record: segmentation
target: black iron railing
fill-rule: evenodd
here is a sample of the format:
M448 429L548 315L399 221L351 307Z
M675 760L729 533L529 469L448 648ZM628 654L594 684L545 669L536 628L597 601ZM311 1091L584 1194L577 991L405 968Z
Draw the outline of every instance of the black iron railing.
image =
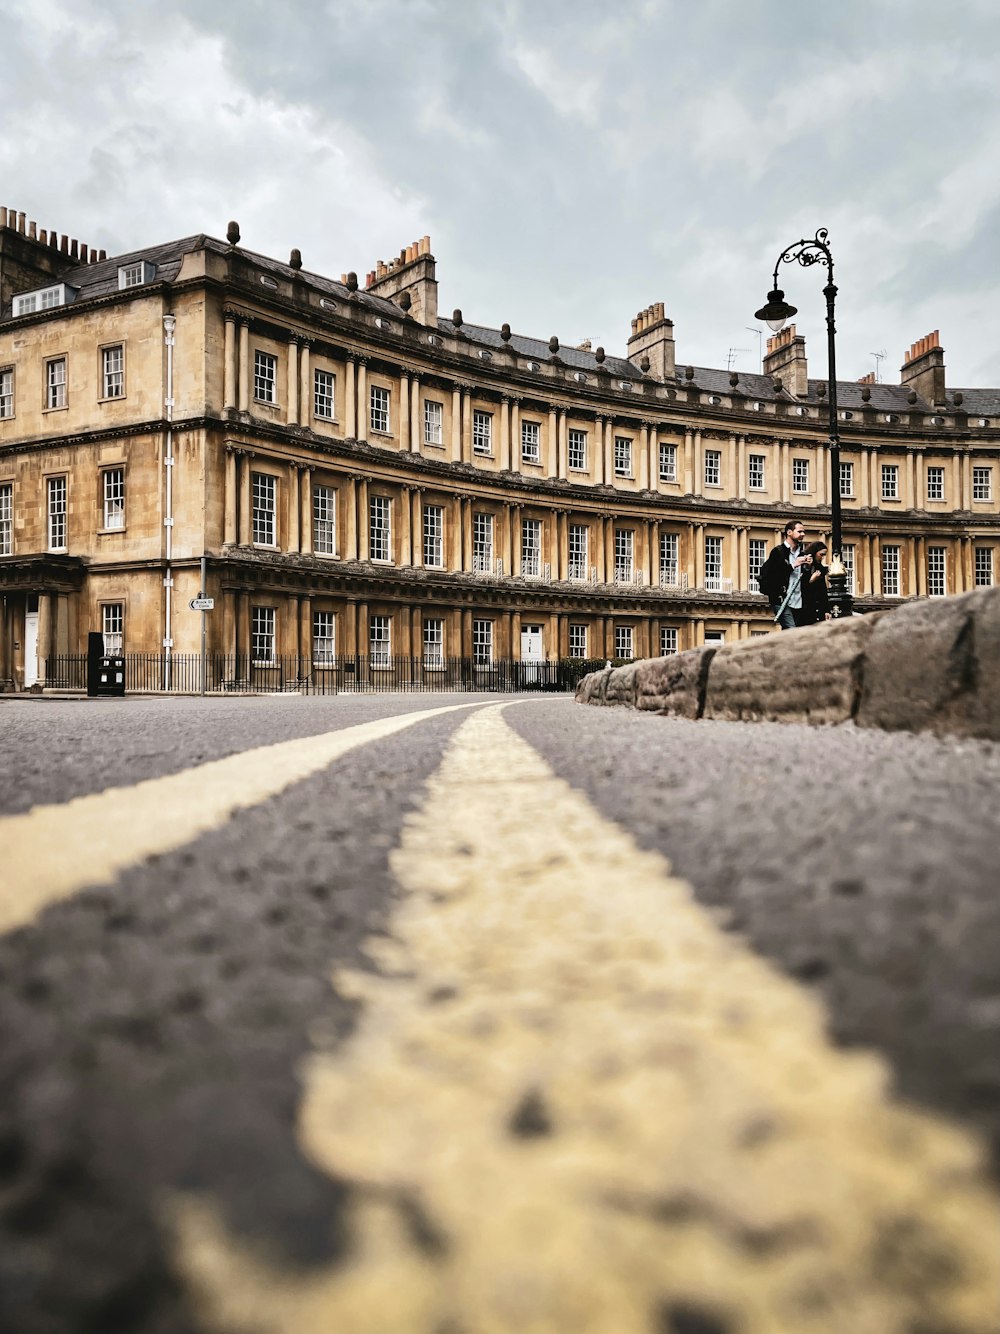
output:
M604 665L605 660L566 659L556 662L529 663L506 659L483 663L470 658L443 658L432 661L421 658L344 655L319 662L295 655L279 656L265 662L252 659L249 655L208 653L203 660L200 654L172 654L168 660L163 654L125 653L125 687L127 693L201 693L204 684L205 693L291 693L328 694L346 692L441 691L479 691L497 693L532 691L572 691L583 675ZM50 656L46 661L45 686L85 691L87 684L87 659L85 654Z

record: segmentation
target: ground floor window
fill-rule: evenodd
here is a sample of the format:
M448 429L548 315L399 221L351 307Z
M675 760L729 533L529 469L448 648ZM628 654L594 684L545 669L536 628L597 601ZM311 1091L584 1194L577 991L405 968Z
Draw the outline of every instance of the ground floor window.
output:
M335 614L331 611L315 611L313 617L313 661L316 666L331 665L335 657Z
M979 587L986 586L992 586L994 582L994 570L993 549L988 547L980 547L975 549L975 586Z
M474 666L490 666L493 661L493 621L484 619L473 619L473 640L472 645Z
M264 665L274 664L275 656L275 609L268 607L253 607L251 615L251 648L252 658L255 664Z
M885 544L882 548L882 591L884 596L898 596L900 592L900 547L896 545Z
M725 631L719 631L707 630L705 633L705 643L721 643L725 641Z
M588 655L588 628L586 624L575 624L571 623L569 627L569 641L568 652L570 658L579 659L586 659Z
M104 642L104 654L109 655L119 655L123 653L124 635L124 605L120 603L107 603L102 606L102 630Z
M372 667L389 667L391 663L391 622L389 616L372 616L370 620L369 637L369 643L371 663Z
M927 591L929 596L936 597L943 597L946 593L946 548L937 546L929 546L927 550Z
M632 659L634 655L633 647L634 643L634 632L632 626L616 625L614 630L615 640L615 656L620 659Z
M660 627L660 656L667 656L678 653L678 630L674 627Z
M444 668L444 622L442 618L430 617L425 617L423 624L423 660L425 668L434 669Z
M765 539L749 538L749 592L759 592L759 572L766 559L767 551L767 544Z
M845 543L842 548L841 559L845 569L846 589L852 596L856 593L855 580L855 545Z

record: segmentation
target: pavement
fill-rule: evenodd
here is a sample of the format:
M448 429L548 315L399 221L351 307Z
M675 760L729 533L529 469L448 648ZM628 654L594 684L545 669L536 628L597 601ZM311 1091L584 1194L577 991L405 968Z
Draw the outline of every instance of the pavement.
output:
M20 1334L178 1334L555 1331L669 1334L997 1334L1000 1284L1000 913L995 894L1000 748L987 741L859 728L696 720L578 707L566 698L478 699L465 696L307 699L35 701L0 710L4 876L0 900L0 1328Z
M826 724L854 721L859 727L1000 739L1000 588L984 588L961 596L912 602L891 610L724 645L708 645L665 658L645 660L589 674L580 683L575 696L580 703L631 707L677 717L723 720L799 722Z

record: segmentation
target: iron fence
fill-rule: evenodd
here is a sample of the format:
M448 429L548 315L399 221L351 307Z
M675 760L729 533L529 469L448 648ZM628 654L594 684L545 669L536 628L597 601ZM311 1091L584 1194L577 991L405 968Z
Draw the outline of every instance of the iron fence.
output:
M496 693L531 691L572 691L584 674L604 666L605 660L568 659L536 663L502 659L485 663L469 658L443 658L432 660L419 657L344 655L316 661L293 654L259 662L248 655L208 653L203 660L200 654L172 654L168 661L163 654L125 653L125 688L127 693L201 693L204 672L204 693L262 694L279 693L331 694L344 692L441 691L478 691ZM85 691L87 684L87 654L50 656L46 661L45 686Z

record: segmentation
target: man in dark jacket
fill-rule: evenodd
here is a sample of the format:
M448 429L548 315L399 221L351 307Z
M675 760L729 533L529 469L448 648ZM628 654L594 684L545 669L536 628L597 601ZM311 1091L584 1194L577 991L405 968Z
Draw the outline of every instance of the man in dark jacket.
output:
M776 617L782 607L779 623L781 629L790 629L807 623L803 612L800 579L812 562L812 557L803 554L802 547L805 531L801 521L789 520L785 525L783 542L772 549L759 571L758 580L760 590L767 598Z

